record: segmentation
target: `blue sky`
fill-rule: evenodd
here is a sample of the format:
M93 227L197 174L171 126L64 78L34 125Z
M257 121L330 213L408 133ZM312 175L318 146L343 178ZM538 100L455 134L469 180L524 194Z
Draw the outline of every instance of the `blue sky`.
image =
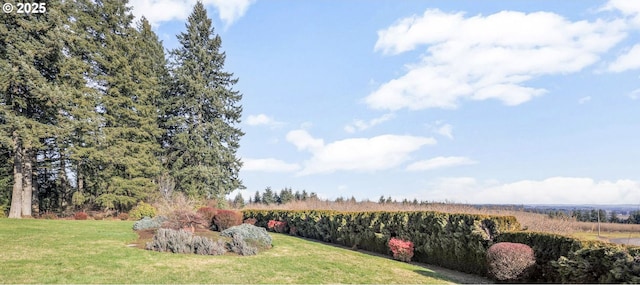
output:
M640 2L633 0L585 1L324 1L204 0L227 56L225 68L240 79L235 88L243 94L243 137L239 154L245 164L240 174L247 189L241 192L247 197L268 186L277 191L285 187L316 192L323 198L352 197L377 201L381 195L412 199L466 203L562 204L640 204L640 178L637 166L640 158ZM182 31L195 1L155 0L131 0L135 16L146 15L168 50L177 47L175 35Z

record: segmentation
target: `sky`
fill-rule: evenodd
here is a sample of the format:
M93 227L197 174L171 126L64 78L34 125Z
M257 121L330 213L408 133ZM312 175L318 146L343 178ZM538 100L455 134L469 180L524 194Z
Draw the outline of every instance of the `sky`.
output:
M640 2L636 0L566 1L533 0L383 1L203 0L226 54L225 69L240 80L233 88L242 93L243 117L240 126L245 133L238 154L244 165L239 175L247 189L239 191L246 198L269 187L277 191L285 187L312 192L330 200L339 197L376 200L381 196L401 199L481 204L640 204ZM195 0L130 0L134 15L148 18L168 51L178 47L176 35L185 30L185 23Z

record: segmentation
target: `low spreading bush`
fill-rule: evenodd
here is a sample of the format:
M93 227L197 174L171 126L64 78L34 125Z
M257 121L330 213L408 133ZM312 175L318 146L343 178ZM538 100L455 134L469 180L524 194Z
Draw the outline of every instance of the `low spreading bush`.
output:
M226 251L224 242L220 241L215 242L205 237L197 236L194 235L190 232L183 230L163 229L159 229L151 242L147 243L146 248L148 250L163 252L196 254L217 255L225 254Z
M54 213L50 212L46 212L46 213L40 215L40 217L41 219L54 220L58 219L58 216Z
M192 210L182 209L177 209L172 212L168 215L167 220L163 223L162 227L176 230L183 229L193 229L197 227L204 227L208 224L201 215L197 213Z
M284 233L287 223L282 221L269 220L269 221L267 224L267 228L272 231L280 233Z
M487 260L489 275L500 281L513 281L525 279L536 261L533 249L525 244L505 242L493 244L487 251Z
M254 246L249 245L246 240L241 237L240 235L235 235L229 245L231 251L243 256L256 255L258 252L258 248Z
M218 231L222 231L231 227L236 226L242 224L243 213L231 210L218 210L214 218L214 223Z
M160 228L162 225L167 219L166 217L162 216L157 216L153 218L145 217L140 220L135 222L132 229L137 231L140 230L151 229Z
M137 220L141 219L144 217L148 217L152 218L156 216L157 212L156 208L151 205L144 202L139 202L129 213L129 215L132 219Z
M74 215L74 219L77 220L87 220L88 218L88 214L84 212L76 212Z
M394 259L406 262L410 262L414 254L414 244L410 241L406 241L399 239L395 238L391 238L388 243L389 247L393 254Z
M248 224L242 224L227 229L221 232L221 236L233 238L240 237L247 242L254 244L262 248L270 248L272 244L272 239L271 237L264 228L258 227Z
M129 214L125 213L120 213L117 218L123 221L129 220L130 217Z
M202 207L197 210L197 214L201 215L206 222L207 224L204 226L209 227L213 224L213 219L217 213L218 210L212 207L207 206L203 207Z

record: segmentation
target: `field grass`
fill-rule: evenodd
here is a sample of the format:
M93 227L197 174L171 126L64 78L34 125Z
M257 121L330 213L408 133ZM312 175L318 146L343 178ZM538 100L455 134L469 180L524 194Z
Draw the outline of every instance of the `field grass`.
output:
M132 222L109 221L26 220L0 219L0 283L243 283L386 283L412 283L417 284L450 283L451 279L424 267L314 242L279 234L272 234L274 247L256 256L225 255L221 256L205 256L162 253L143 250L127 246L137 240L137 234L131 230Z

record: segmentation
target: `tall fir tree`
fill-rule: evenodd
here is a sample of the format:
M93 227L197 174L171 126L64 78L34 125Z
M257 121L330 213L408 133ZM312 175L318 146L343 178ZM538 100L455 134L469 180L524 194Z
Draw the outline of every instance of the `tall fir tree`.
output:
M154 58L155 49L157 45L149 34L144 34L131 27L133 18L127 5L127 1L95 1L94 5L87 5L88 9L82 20L86 21L83 31L88 31L91 37L88 60L92 65L92 80L98 93L98 104L97 109L101 123L98 133L97 147L89 159L95 163L92 174L95 202L103 208L126 210L155 191L154 180L160 172L160 162L156 156L159 151L158 139L161 133L157 120L157 109L154 104L159 94L160 81L155 72L155 62L147 59Z
M61 2L50 3L48 12L28 14L4 13L0 14L0 119L4 122L0 127L0 143L11 152L13 167L13 181L11 205L9 218L18 218L32 215L32 203L34 196L34 173L37 173L38 163L37 158L38 152L43 146L42 142L55 133L57 106L60 102L60 92L55 83L59 73L59 65L62 58L62 51L59 38L65 36L61 31L63 23L59 10Z
M242 164L236 153L239 146L239 141L243 133L236 125L240 123L242 108L239 102L243 96L232 88L237 82L232 73L224 71L225 53L220 51L221 39L215 32L211 22L202 3L198 1L188 19L185 32L177 36L180 46L171 52L171 63L172 85L165 106L163 127L166 131L167 164L176 181L176 188L194 197L222 199L233 190L244 188L238 174Z

